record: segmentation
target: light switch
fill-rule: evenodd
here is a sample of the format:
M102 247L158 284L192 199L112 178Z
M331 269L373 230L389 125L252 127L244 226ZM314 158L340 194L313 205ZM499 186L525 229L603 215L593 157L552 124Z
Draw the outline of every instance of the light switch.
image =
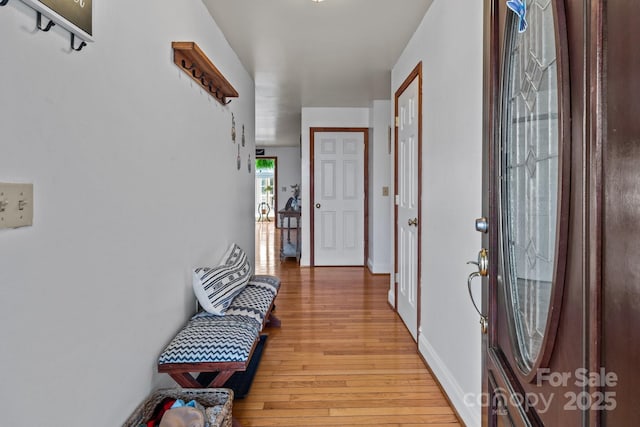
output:
M382 189L382 196L389 196L389 187L387 186L383 186Z
M0 228L16 228L26 226L31 226L33 221L33 184L0 183Z

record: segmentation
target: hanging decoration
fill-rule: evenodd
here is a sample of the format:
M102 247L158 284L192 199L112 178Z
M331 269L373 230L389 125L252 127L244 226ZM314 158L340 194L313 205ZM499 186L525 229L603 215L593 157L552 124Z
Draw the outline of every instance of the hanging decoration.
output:
M506 4L509 9L510 9L518 16L519 20L518 28L518 32L521 33L525 32L527 28L526 13L527 13L526 6L526 0L508 0Z
M249 154L248 157L247 168L250 175L252 171L252 165L251 154Z
M236 134L235 121L235 117L233 113L232 114L232 120L231 135L232 143L235 143L236 141Z
M242 147L246 146L245 145L245 127L243 123L242 127L242 131L241 142Z
M237 149L238 147L237 162L237 169L240 170L241 168L241 162L240 151L240 147L238 144Z

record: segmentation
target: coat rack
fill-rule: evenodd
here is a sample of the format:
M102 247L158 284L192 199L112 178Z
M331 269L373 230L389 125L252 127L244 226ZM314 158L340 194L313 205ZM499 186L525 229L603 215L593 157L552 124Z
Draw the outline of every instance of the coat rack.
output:
M171 43L174 51L174 63L186 73L205 90L219 102L223 105L227 105L231 101L226 98L239 97L238 93L198 46L195 42L179 42L175 41Z
M46 32L50 31L56 24L53 19L47 17L49 20L46 25L42 25L42 17L43 13L35 8L38 6L33 7L32 3L26 2L26 4L33 8L37 14L36 21L36 25L37 29L41 31ZM81 39L81 43L76 46L75 37L76 39L76 34L68 28L67 28L65 24L60 25L67 30L70 34L70 47L72 51L79 51L86 46L86 42ZM9 0L0 0L0 6L5 6L8 4Z

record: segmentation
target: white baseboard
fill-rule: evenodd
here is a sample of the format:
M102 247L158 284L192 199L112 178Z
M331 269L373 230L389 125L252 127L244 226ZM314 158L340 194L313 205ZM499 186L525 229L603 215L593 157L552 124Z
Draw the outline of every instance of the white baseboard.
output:
M391 270L390 264L386 263L374 263L372 259L370 257L367 261L367 264L368 268L372 274L390 274Z
M460 386L444 361L439 356L437 352L421 332L418 340L419 350L427 362L433 373L445 391L450 401L466 426L471 427L481 427L481 408L475 403L476 399L465 399L465 392ZM474 392L473 396L477 396Z

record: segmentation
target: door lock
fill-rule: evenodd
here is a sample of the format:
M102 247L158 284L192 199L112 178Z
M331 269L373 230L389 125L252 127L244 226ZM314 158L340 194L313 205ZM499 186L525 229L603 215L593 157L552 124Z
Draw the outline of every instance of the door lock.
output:
M321 208L321 204L320 203L316 203L315 206L317 208Z
M412 226L412 225L417 227L418 223L418 219L416 218L412 218L414 219L409 219L408 222L408 226Z
M479 276L486 277L488 274L488 253L487 249L483 248L479 252L477 261L469 261L466 263L478 266L478 272Z
M487 233L489 228L488 221L486 217L480 217L482 218L477 218L475 221L475 227L476 231L484 233Z

